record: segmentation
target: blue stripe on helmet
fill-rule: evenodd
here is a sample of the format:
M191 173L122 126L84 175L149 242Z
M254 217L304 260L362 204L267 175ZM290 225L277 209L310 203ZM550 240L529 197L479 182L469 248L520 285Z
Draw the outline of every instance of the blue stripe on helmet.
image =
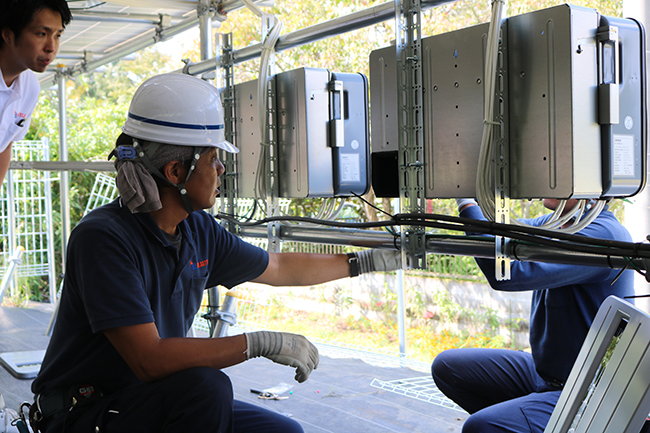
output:
M164 121L147 118L133 114L129 111L128 116L134 120L161 126L171 127L184 129L199 130L215 130L224 129L225 125L224 124L210 125L196 125Z

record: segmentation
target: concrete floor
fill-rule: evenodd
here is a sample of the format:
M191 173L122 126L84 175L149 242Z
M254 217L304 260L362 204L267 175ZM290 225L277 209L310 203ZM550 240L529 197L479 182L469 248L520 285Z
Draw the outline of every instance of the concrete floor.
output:
M400 389L396 393L390 384L407 383L411 380L428 380L426 373L403 367L389 367L370 364L354 357L358 357L358 353L341 351L333 351L328 347L321 347L321 359L319 367L304 384L299 384L293 380L294 370L262 358L255 359L224 370L231 377L236 399L255 403L288 415L299 421L307 433L342 432L350 433L417 432L437 433L442 432L460 432L467 414L436 397L430 400L430 389L423 393ZM28 308L0 307L0 353L46 349L49 339L45 334L53 309L49 304L31 303ZM32 397L30 389L32 379L18 379L11 375L7 368L0 367L0 388L8 408L17 409L21 401L30 401ZM283 400L261 400L250 389L263 390L283 383L293 385L291 391L282 395L290 397ZM389 383L388 388L376 385Z

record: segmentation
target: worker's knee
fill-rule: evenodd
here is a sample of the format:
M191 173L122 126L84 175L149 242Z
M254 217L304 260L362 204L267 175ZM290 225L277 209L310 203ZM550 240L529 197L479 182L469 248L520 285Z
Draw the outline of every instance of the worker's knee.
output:
M211 400L219 400L232 401L233 397L232 385L230 380L227 375L220 370L207 367L195 367L179 372L174 375L175 389L179 386L187 393L203 397L209 396Z
M490 419L489 419L480 411L479 411L469 417L463 425L462 433L489 433L494 432L494 427Z
M456 363L456 355L454 350L449 350L439 353L434 359L431 370L433 379L438 385L445 384L450 384L454 381L452 378Z

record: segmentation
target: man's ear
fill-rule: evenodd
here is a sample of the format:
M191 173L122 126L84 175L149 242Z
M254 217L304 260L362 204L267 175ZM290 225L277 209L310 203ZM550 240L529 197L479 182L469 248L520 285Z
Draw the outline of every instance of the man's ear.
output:
M187 170L185 166L181 162L177 161L169 161L162 169L162 174L171 182L175 184L179 184L185 180Z
M14 32L8 27L4 27L0 32L1 37L2 37L5 44L15 45L14 42L15 44Z

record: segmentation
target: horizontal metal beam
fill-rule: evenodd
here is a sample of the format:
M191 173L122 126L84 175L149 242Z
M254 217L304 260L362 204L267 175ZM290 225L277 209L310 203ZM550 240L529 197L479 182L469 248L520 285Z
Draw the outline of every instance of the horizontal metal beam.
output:
M284 241L306 242L347 246L370 248L392 249L400 247L400 238L385 232L369 230L362 230L282 225L279 231L279 238ZM641 259L630 260L620 257L609 257L586 253L575 252L553 247L519 243L512 241L506 253L512 260L581 265L620 269L629 267L632 262L637 269L645 270L645 265ZM429 253L494 259L494 240L490 236L481 241L475 237L466 237L462 236L442 238L428 235L426 242L426 249ZM240 227L239 234L244 237L267 238L267 226Z
M82 171L105 172L115 172L114 163L109 161L33 161L11 161L9 167L12 170L27 170L50 171Z
M164 19L175 21L180 21L180 18L176 18L167 14L147 14L127 13L111 12L89 11L79 11L73 11L73 19L76 21L114 21L121 22L144 23L159 23Z
M395 18L395 2L387 2L345 16L330 20L289 33L280 37L275 48L277 52L293 48L341 34L363 28ZM237 64L260 57L261 51L261 42L232 52L234 63ZM188 73L192 75L199 75L215 69L221 63L221 59L218 55L217 58L195 63L189 66ZM458 0L423 0L421 4L422 10L428 9L457 1Z

